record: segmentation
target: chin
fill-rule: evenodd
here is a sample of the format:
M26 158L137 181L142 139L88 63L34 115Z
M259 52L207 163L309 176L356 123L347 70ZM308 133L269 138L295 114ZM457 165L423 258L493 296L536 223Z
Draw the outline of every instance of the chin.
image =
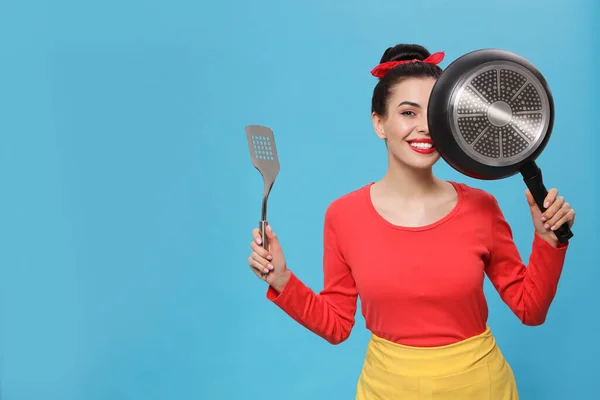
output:
M393 157L401 164L409 167L415 169L420 169L424 170L431 169L440 158L440 154L436 151L426 154L416 152L411 149L402 149L402 151L393 152Z
M411 161L404 163L407 165L415 169L431 169L439 159L439 156L431 157L431 158L427 160L420 159L422 160L409 160Z

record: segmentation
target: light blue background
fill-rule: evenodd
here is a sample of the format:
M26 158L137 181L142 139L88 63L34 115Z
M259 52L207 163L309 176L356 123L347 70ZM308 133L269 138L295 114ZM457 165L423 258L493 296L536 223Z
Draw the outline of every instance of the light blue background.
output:
M27 1L3 0L0 4L0 233L1 353L0 387L2 400L305 399L352 399L369 334L360 315L350 340L335 347L302 328L264 298L266 287L246 266L251 232L260 217L261 177L251 166L243 126L260 123L274 128L282 168L271 197L269 219L282 240L290 269L315 290L322 289L321 236L324 210L333 199L382 176L386 165L385 147L373 133L369 116L371 91L376 80L368 74L386 48L400 42L421 43L432 51L447 51L443 65L476 48L497 47L517 52L532 61L549 80L557 108L554 136L539 160L548 187L558 187L577 211L577 221L560 288L545 325L535 328L523 327L486 282L491 314L489 323L514 370L524 400L592 399L597 395L599 350L597 233L598 165L598 49L600 8L596 0L574 0L567 3L542 0L485 2L475 0L383 1L225 1L221 3L184 0ZM435 169L439 176L484 188L498 197L525 260L529 255L533 230L519 175L496 183L468 180L440 162Z

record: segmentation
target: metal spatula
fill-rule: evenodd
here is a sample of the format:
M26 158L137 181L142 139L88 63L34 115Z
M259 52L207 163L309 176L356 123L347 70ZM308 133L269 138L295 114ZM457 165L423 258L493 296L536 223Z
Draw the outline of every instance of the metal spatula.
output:
M256 125L251 125L246 127L246 133L253 166L261 173L264 183L264 190L262 202L262 210L261 219L258 223L262 238L262 244L265 249L268 249L268 239L266 236L265 229L267 225L267 206L268 198L280 168L273 131L268 127Z

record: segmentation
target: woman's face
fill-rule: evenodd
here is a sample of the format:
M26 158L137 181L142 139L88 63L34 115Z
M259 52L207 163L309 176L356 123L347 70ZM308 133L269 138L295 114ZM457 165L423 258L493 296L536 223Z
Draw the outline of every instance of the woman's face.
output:
M396 162L415 169L422 169L431 168L440 157L430 138L427 120L427 108L431 91L436 80L432 78L410 78L402 81L393 87L387 105L387 115L383 118L373 113L373 124L378 137L386 141L389 154Z

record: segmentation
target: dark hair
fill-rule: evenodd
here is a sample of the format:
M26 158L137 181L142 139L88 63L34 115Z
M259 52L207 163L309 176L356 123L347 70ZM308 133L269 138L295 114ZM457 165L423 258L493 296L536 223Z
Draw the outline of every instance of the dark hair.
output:
M385 76L379 80L373 91L372 102L372 112L384 117L387 113L387 104L392 88L403 80L409 78L420 78L431 77L436 78L441 75L442 69L436 65L427 63L416 62L398 65L389 70ZM381 57L380 63L393 61L412 60L423 60L431 55L429 51L421 45L411 44L399 44L395 46L388 48Z

